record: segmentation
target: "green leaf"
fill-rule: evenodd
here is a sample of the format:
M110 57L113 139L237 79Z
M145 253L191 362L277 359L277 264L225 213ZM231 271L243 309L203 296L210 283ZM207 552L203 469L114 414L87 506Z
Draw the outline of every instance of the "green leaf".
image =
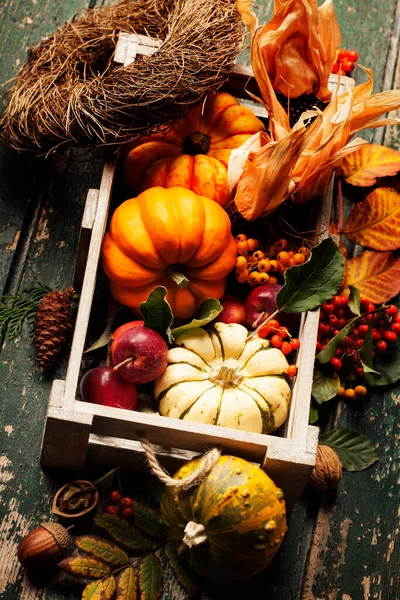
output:
M219 301L214 298L208 298L203 301L195 318L189 323L173 329L172 332L175 338L176 338L182 334L186 331L198 327L202 327L206 325L215 319L219 315L223 308Z
M312 388L312 395L315 400L320 404L330 400L336 396L340 386L340 379L337 373L332 373L326 374L319 370L315 368L314 372Z
M172 336L171 327L174 317L170 306L166 299L167 289L162 286L158 286L151 291L146 301L140 304L139 308L144 320L144 326L154 330L161 334L163 337L167 337L170 343L174 341Z
M313 249L310 258L306 263L287 269L285 273L285 284L277 295L277 308L286 312L302 312L314 309L331 298L337 291L344 275L344 259L338 248L331 238L327 238Z
M108 345L110 341L112 332L113 324L117 311L123 307L118 303L112 299L109 304L106 321L106 325L105 329L98 339L88 348L83 353L88 353Z
M166 556L176 578L188 595L193 595L199 593L200 589L200 582L193 571L190 570L187 564L182 561L175 549L171 544L167 544L165 550Z
M139 584L141 592L141 600L157 600L161 597L163 589L163 572L157 557L153 554L146 555L141 562L139 573Z
M133 551L143 551L150 550L152 546L149 541L144 538L139 531L132 527L122 518L116 515L103 514L94 518L94 521L97 526L106 531L113 540L127 548Z
M371 443L367 437L355 431L347 429L341 429L328 432L320 437L319 443L329 446L334 449L338 456L344 469L351 471L360 471L369 467L379 459Z
M107 578L100 581L93 582L88 585L84 588L82 596L82 600L112 600L116 589L116 583L115 578L112 576Z
M357 320L357 317L355 317L335 336L331 339L324 349L319 352L316 356L316 359L322 364L329 362L334 355L337 349L341 346L344 339L350 332L354 325Z
M312 401L310 405L309 420L309 424L312 424L318 421L319 415L319 407L314 405L314 404Z
M348 304L349 308L354 315L360 315L361 313L360 298L360 294L358 290L355 286L351 285L349 285L350 295L349 294Z
M113 485L115 475L119 473L120 468L118 467L109 471L91 483L96 487L100 494L103 494L110 490Z
M377 369L380 374L380 378L374 378L373 386L384 386L393 384L400 380L400 341L399 337L395 346L393 343L394 348L389 348L387 352L383 354L377 354L374 360L374 368Z
M368 331L364 338L362 346L359 353L361 364L365 378L369 385L374 385L375 379L373 375L380 376L379 372L373 369L373 359L372 352L373 348L372 339L372 334L373 322L371 319L369 326Z
M138 585L137 576L135 570L130 566L122 571L116 578L117 583L116 598L115 600L137 600L138 596Z
M75 543L79 550L87 554L89 554L99 559L118 567L123 566L129 562L129 558L125 551L113 544L103 539L96 536L83 535L75 538Z
M58 563L58 567L62 570L77 577L92 579L99 579L105 577L111 573L111 569L109 565L95 558L88 556L79 556L81 555L67 558Z
M162 539L166 537L167 529L167 525L157 513L151 509L133 501L133 506L132 504L133 512L132 521L135 527L136 527L146 535L159 539Z

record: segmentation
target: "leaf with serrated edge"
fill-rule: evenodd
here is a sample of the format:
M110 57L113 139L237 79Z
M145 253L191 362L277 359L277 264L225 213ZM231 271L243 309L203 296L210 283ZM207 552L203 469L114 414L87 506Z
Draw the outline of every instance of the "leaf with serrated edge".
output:
M223 308L219 301L214 298L208 298L202 302L198 312L195 317L190 323L181 326L173 329L172 332L175 338L182 334L186 331L198 327L202 327L206 325L212 321L219 315Z
M394 176L400 169L400 153L393 149L383 146L375 144L367 144L353 152L342 158L341 171L347 183L356 186L368 187L373 185L378 177Z
M103 580L91 583L84 588L82 596L82 600L112 600L116 589L116 582L113 576L112 576Z
M161 597L163 589L163 572L157 557L153 554L149 554L143 558L140 565L139 576L139 584L141 592L141 600L157 600Z
M355 244L360 244L373 249L381 251L395 250L400 247L400 196L395 190L386 188L380 188L371 192L363 201L358 203L353 207L344 227L344 233L349 241Z
M138 596L137 591L137 585L138 585L136 572L132 567L128 567L119 573L119 574L116 578L117 585L116 600L136 600Z
M327 301L336 293L344 275L344 258L331 238L327 238L313 249L309 261L301 265L289 268L285 273L285 284L277 295L276 299L278 308L287 312L302 312L315 309L322 303Z
M74 576L90 579L99 579L105 577L111 573L111 569L109 565L95 558L88 556L79 556L81 555L67 558L58 563L60 569Z
M138 503L133 501L132 509L133 507L132 524L146 535L159 539L163 539L166 535L167 529L167 525L159 515L153 510Z
M125 551L108 541L96 536L83 535L75 538L75 543L79 550L87 554L89 554L99 559L118 567L123 566L129 562L129 558Z
M106 531L111 538L116 542L133 551L145 551L151 549L151 545L149 541L144 538L137 529L130 527L128 523L123 519L116 515L103 514L95 517L94 521L96 525Z
M312 388L312 395L315 400L320 404L330 400L336 396L340 386L340 379L337 373L331 373L328 375L315 368L314 372Z
M318 359L321 364L327 363L334 355L336 351L341 345L344 339L349 333L353 327L358 318L355 317L335 336L329 341L325 348L316 355L316 359Z
M360 315L361 313L360 302L360 294L358 290L355 286L349 285L350 295L349 293L348 304L349 308L354 315Z
M360 471L367 468L376 462L379 458L367 437L355 431L347 429L342 429L329 432L321 436L319 440L319 444L327 445L334 449L338 456L344 469L351 471Z
M174 318L171 307L166 299L167 293L167 289L162 286L158 286L152 290L145 302L140 303L139 309L144 321L144 326L154 330L164 337L167 336L171 344L174 340L171 330L171 326Z
M178 581L189 595L197 594L200 590L200 583L196 576L181 559L174 548L171 544L167 544L165 551L166 556L171 567Z
M360 256L354 257L346 262L347 282L348 285L355 285L361 294L365 296L375 303L387 302L400 292L400 258L395 257L391 252L376 252L372 250L368 250L363 252Z

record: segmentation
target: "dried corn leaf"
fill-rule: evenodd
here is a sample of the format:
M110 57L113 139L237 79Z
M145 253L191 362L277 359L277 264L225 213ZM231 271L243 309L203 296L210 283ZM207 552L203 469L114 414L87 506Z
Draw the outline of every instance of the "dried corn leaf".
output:
M372 302L377 303L386 302L395 296L400 292L400 258L395 257L391 252L376 252L372 250L366 250L361 255L346 262L347 280L347 285L354 285L359 290L360 294L368 297Z
M363 245L373 249L382 251L395 250L400 248L400 196L395 190L386 188L379 188L370 193L363 202L360 202L354 206L347 220L344 228L344 232L349 241Z
M400 152L377 144L368 144L344 158L340 170L347 183L356 186L366 187L375 184L378 177L393 176L400 170Z

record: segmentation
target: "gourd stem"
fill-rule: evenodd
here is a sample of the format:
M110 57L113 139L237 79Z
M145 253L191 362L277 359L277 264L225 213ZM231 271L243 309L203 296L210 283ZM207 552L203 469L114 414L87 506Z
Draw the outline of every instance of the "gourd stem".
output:
M183 153L188 154L192 156L199 154L207 154L210 148L211 140L210 136L200 131L193 132L184 139L183 146Z
M190 282L188 278L182 273L178 272L176 272L171 269L166 272L166 274L177 286L181 288L187 288Z
M202 524L199 524L192 521L187 523L184 532L185 534L182 541L190 548L201 545L202 544L209 540L208 539L205 528Z

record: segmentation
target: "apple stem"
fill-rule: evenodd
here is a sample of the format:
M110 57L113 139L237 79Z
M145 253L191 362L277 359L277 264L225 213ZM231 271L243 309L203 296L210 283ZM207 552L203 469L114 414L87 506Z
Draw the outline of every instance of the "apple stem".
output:
M116 364L113 368L114 371L117 371L118 369L126 364L127 364L133 360L135 359L133 357L129 357L123 361L117 365Z
M247 339L249 340L254 338L265 324L266 324L271 320L275 318L279 313L281 309L278 309L270 315L258 325L256 329L249 335Z
M254 322L252 325L253 328L255 328L259 325L261 318L262 320L265 314L265 311L263 311Z

